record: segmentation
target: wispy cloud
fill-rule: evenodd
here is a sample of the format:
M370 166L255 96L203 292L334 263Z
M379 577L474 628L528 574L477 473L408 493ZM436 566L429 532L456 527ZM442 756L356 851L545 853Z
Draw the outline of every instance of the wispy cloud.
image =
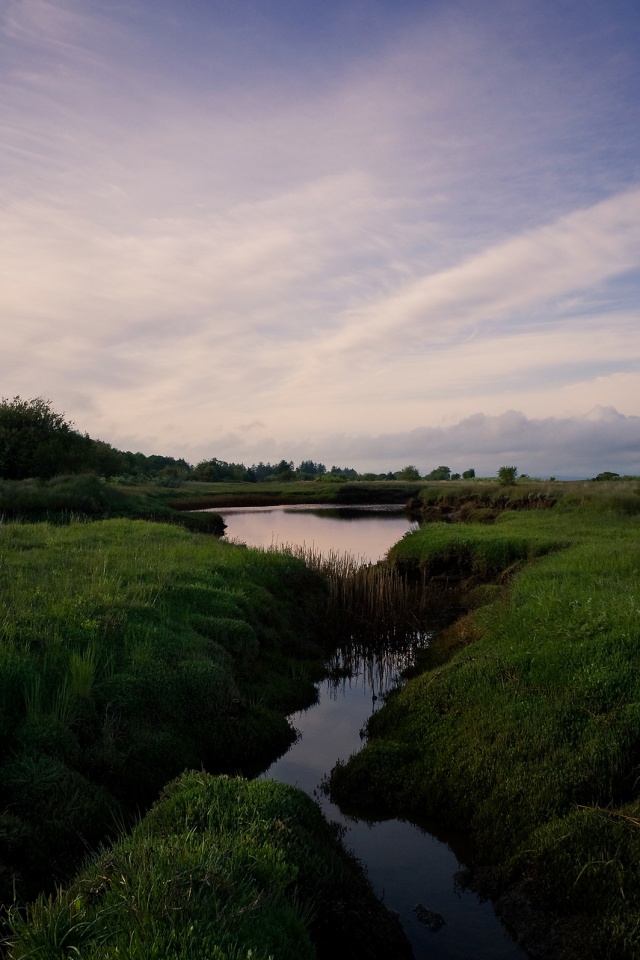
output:
M323 29L311 36L302 3L293 20L277 2L270 15L249 0L234 8L134 1L125 10L93 0L10 0L0 12L0 301L2 393L49 396L82 427L107 440L170 452L207 449L215 437L230 446L208 455L231 456L248 423L259 420L276 445L344 430L351 436L461 421L479 410L492 417L514 406L532 417L577 416L597 403L636 413L640 389L638 338L640 195L635 159L640 143L634 123L640 101L629 42L621 25L585 14L578 28L553 6L495 2L481 14L464 3L422 5L398 12L383 0L368 17L351 1L323 13Z

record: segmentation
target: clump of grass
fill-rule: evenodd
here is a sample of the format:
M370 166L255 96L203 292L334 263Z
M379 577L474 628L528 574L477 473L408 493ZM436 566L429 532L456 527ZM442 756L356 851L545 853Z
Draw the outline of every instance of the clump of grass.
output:
M97 857L67 890L59 890L54 898L40 898L23 913L12 912L6 952L10 960L80 955L86 960L106 960L113 957L248 958L302 960L330 955L327 934L339 941L346 956L367 939L367 924L377 918L377 942L364 954L371 960L382 955L407 956L411 955L398 923L388 918L381 922L381 905L376 902L358 866L344 851L314 802L299 790L272 781L217 778L190 772L168 786L145 819L128 835Z

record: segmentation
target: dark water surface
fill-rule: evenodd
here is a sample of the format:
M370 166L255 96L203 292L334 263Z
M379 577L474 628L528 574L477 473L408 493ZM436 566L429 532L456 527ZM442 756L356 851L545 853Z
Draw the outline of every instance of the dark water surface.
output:
M345 814L328 799L320 784L339 758L344 760L362 747L361 729L371 714L381 707L385 693L402 683L402 671L412 664L416 649L428 643L428 631L408 635L401 649L367 654L346 650L336 655L336 674L348 666L351 676L320 683L318 704L289 718L300 735L289 751L262 775L302 788L318 802L327 817L345 828L344 842L365 866L373 888L389 908L399 913L417 960L523 960L527 955L512 941L496 917L490 903L481 901L474 893L460 889L454 876L464 867L465 843L441 840L417 825L396 819L373 823ZM380 513L362 509L275 508L240 508L218 511L226 518L228 538L241 540L251 545L303 545L324 551L348 552L367 560L378 560L404 533L415 526L396 509L378 508ZM419 921L413 908L419 904L442 915L445 924L435 932Z

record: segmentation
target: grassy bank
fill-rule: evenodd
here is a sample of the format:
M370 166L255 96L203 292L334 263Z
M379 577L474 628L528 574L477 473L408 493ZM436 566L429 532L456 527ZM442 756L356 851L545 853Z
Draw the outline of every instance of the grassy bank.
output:
M25 480L0 480L0 519L4 521L65 523L82 518L88 520L124 517L177 524L195 532L222 535L226 526L217 514L201 514L175 510L170 504L171 497L163 487L150 485L142 489L138 487L124 488L107 483L91 473L68 476L59 476L47 481L37 478Z
M358 865L347 855L314 802L299 790L271 781L249 781L189 773L167 787L151 811L131 833L93 861L67 890L50 900L41 897L24 918L15 913L8 956L14 960L36 957L51 960L77 955L89 960L168 958L175 960L269 960L307 960L359 957L363 960L393 960L411 955L398 922L385 913L372 894Z
M286 505L322 503L332 503L338 505L376 504L406 504L409 499L417 495L424 484L420 482L386 481L355 481L333 482L322 481L302 482L274 482L257 483L205 483L187 482L178 489L162 491L155 489L154 496L161 496L173 509L203 509L220 507ZM135 487L132 491L146 488Z
M3 601L0 625L0 804L0 886L5 900L15 885L22 894L67 877L80 858L122 817L149 804L163 785L187 766L231 773L277 755L294 737L284 714L315 696L312 680L322 651L314 643L313 624L319 621L326 591L320 578L291 556L236 548L170 525L118 519L91 523L0 525L0 559Z
M493 865L501 888L517 888L545 912L559 939L552 955L567 958L636 958L640 952L640 545L640 498L633 490L592 485L572 485L552 510L503 512L491 526L435 523L407 537L391 552L398 565L452 581L468 590L470 611L442 637L434 666L412 681L370 720L368 746L332 774L333 796L406 816L433 817L471 832L480 862Z

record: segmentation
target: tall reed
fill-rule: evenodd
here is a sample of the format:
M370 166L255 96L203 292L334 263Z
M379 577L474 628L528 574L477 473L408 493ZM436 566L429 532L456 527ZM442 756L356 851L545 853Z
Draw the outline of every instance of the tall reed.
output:
M433 612L433 597L426 575L420 579L409 578L395 566L387 562L372 563L350 554L331 550L325 553L312 546L284 544L271 546L271 550L285 552L303 560L309 568L321 574L328 584L327 617L327 629L338 639L365 640L368 645L382 641L393 644L394 639L404 644L407 634L422 631L426 614Z

